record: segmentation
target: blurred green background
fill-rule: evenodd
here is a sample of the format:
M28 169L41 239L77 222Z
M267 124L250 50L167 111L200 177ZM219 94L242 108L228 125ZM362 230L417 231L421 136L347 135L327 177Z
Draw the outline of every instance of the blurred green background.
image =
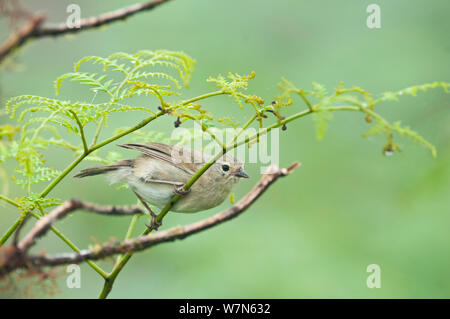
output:
M237 219L178 242L161 245L135 255L119 276L110 297L127 298L404 298L450 297L450 242L449 238L450 212L450 107L449 97L440 88L419 95L380 105L378 111L392 121L401 120L436 145L439 157L435 160L425 148L405 139L396 139L404 151L389 157L382 156L383 137L360 138L368 128L360 113L335 113L324 141L316 141L313 120L308 117L290 124L287 131L280 134L280 165L284 167L297 160L304 164L294 174L277 182L247 212ZM102 29L56 39L47 38L31 42L16 55L17 67L2 70L0 80L2 104L11 96L30 94L54 97L53 81L61 74L69 71L75 61L86 55L106 56L117 51L132 53L142 49L183 50L198 61L186 98L214 90L214 85L205 81L208 76L230 71L245 74L256 71L249 90L269 101L278 93L276 86L282 75L306 90L314 80L331 89L343 81L347 87L358 85L374 93L401 89L415 84L450 80L449 1L375 1L381 7L381 29L368 30L366 7L374 1L249 1L174 0L156 9ZM81 247L125 235L129 221L128 217L106 217L80 212L57 223L59 229ZM68 176L51 195L65 199L75 197L103 204L132 204L136 201L131 192L110 187L102 177L76 181ZM91 298L97 296L103 284L102 278L83 263L81 289L66 288L64 269L58 281L60 291L55 297L70 298ZM66 8L72 1L22 1L27 8L46 12L51 23L66 20ZM227 97L218 97L202 103L212 112L246 118L251 110L241 110ZM128 5L135 1L78 1L83 18ZM168 214L162 228L191 223L211 215L231 205L227 202L219 207L199 214ZM115 116L101 138L111 135L115 127L135 125L142 117L141 112ZM56 236L50 234L38 242L33 251L61 252L69 250ZM252 178L239 184L235 192L237 198L242 197L259 179L259 164L247 164L247 169ZM368 264L380 264L382 286L379 290L366 287ZM17 217L17 212L6 204L1 203L0 232L4 232ZM48 152L53 165L61 169L71 161L70 153ZM93 96L86 89L73 86L73 91L63 90L63 95L89 100ZM162 118L151 128L169 133L174 119ZM9 196L14 197L23 193L11 184ZM8 33L6 21L0 21L2 38ZM46 294L37 288L33 297L46 298ZM0 296L9 297L19 295L4 290ZM140 219L135 235L146 227ZM112 268L112 261L99 262L107 269ZM298 99L292 109L303 107ZM9 120L3 114L0 118L2 123ZM93 163L82 163L83 169Z

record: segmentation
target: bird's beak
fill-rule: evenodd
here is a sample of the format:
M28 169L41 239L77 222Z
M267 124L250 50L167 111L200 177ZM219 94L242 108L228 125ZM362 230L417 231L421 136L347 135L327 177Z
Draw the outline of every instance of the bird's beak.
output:
M233 173L234 176L239 177L245 178L249 178L249 176L245 171L243 168L240 168L239 170Z

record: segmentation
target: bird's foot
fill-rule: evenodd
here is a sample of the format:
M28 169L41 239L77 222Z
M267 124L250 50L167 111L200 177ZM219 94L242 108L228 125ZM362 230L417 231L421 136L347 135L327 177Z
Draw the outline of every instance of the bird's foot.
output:
M186 190L184 188L185 185L182 186L178 187L175 187L174 189L174 193L181 196L184 196L190 192L190 189Z
M162 224L162 222L156 220L157 216L148 205L144 199L137 193L135 191L135 194L150 214L151 216L151 220L149 225L145 224L147 228L148 228L151 230L157 230Z
M149 225L145 224L148 229L157 231L158 229L162 224L162 222L156 220L157 216L155 213L151 212L151 218L150 223Z

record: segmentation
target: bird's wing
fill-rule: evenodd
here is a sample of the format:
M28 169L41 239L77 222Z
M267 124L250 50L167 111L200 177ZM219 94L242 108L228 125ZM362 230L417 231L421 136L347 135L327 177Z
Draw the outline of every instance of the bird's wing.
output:
M129 149L134 149L144 154L136 159L134 165L134 175L142 181L149 183L162 183L180 186L186 183L204 163L203 153L186 148L159 143L137 143L133 144L125 144L120 146Z
M188 149L180 147L165 144L161 143L136 143L134 144L128 144L118 145L118 146L129 149L133 149L138 151L150 157L164 161L191 175L194 174L197 169L197 165L195 164L194 160L192 160L195 153ZM182 154L179 158L177 154ZM174 158L174 155L178 157Z

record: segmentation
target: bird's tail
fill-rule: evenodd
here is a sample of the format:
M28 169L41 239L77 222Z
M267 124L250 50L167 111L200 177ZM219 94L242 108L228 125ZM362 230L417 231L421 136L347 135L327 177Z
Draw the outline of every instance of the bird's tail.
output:
M77 174L74 177L80 178L102 174L117 170L123 168L132 168L134 165L134 160L130 159L126 160L122 160L112 164L111 165L95 167L82 170Z

